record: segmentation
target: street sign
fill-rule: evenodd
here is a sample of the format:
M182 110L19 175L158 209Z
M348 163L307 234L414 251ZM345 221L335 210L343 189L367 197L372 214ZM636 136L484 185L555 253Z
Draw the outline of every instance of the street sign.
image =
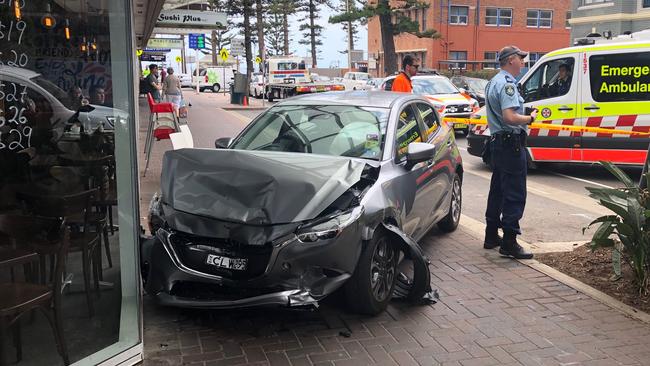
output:
M152 48L175 49L182 49L182 45L183 41L181 39L161 38L150 38L147 43L147 48Z
M182 57L180 56L176 56L175 61L180 63L182 61Z
M228 57L229 57L229 53L227 49L223 48L222 48L219 53L220 56L224 62L227 61Z
M205 35L203 34L190 34L189 37L189 48L192 49L204 49L205 47Z
M244 39L242 38L234 38L231 40L230 49L230 53L233 55L244 55L245 51L244 50Z
M262 61L262 60L259 56L255 58L255 62L256 64L260 64Z
M144 52L140 49L139 48L136 52L136 54L139 58L143 53Z
M165 55L151 54L143 54L140 56L140 60L142 61L155 62L164 62L166 61L166 57Z
M171 52L171 49L161 48L145 48L143 51L146 53L164 53Z

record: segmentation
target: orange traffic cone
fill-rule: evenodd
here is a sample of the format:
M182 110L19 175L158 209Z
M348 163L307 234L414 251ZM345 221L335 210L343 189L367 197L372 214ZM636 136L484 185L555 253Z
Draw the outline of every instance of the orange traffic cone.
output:
M243 106L248 106L248 96L244 96L243 99Z

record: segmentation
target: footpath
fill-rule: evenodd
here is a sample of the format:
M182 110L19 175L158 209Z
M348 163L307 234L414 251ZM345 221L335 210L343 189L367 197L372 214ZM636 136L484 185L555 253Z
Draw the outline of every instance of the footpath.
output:
M200 311L158 307L144 295L144 341L146 366L171 365L223 366L228 365L337 365L604 365L650 365L650 327L647 314L636 312L590 288L562 275L535 261L516 261L500 257L497 251L482 249L482 224L463 216L459 230L450 234L433 231L420 242L431 261L432 287L438 290L441 300L434 304L416 306L394 301L385 313L374 318L349 314L335 297L316 310L261 309L220 311ZM189 123L197 147L212 147L215 138L234 135L247 121L235 109L247 108L229 105L229 95L209 95L209 106L190 110ZM140 181L141 215L145 216L151 195L158 190L162 154L172 146L167 140L155 143L147 176ZM144 146L144 141L149 113L144 100L140 104L140 146ZM249 108L262 108L261 101L250 98Z

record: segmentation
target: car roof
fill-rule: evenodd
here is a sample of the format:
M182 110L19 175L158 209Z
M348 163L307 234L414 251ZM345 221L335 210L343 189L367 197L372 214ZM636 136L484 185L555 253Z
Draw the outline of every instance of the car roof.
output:
M39 76L40 74L28 69L5 65L0 65L0 74L9 75L13 76L18 78L29 79Z
M411 78L413 79L411 80L422 79L445 79L449 80L448 79L446 76L438 75L431 75L433 74L425 75L417 75L417 74Z
M278 104L279 105L316 105L320 104L331 105L344 105L370 107L389 108L396 102L405 102L409 100L424 99L416 95L408 93L398 93L383 91L347 91L343 92L332 92L308 94L294 97Z

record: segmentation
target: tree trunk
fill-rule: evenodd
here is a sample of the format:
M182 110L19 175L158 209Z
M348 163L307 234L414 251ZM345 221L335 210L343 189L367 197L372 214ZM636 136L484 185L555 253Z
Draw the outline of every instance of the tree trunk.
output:
M383 53L383 66L384 76L390 75L397 71L397 59L395 51L395 47L391 15L389 11L384 11L379 16L381 32ZM386 9L390 9L389 4L389 0L380 0L379 5Z
M348 42L348 68L350 72L352 69L352 57L351 52L354 48L354 42L353 35L352 22L348 20L347 24ZM354 0L346 0L346 12L350 13L351 9L350 6L350 2Z
M283 47L284 49L284 54L287 55L289 54L289 38L288 19L288 15L285 7L285 10L282 15L283 17L283 27L284 43Z
M317 59L316 38L315 21L316 5L314 4L314 0L310 0L309 3L310 30L311 53L312 63L312 68L317 68Z
M212 59L212 64L214 65L218 65L218 54L219 50L217 50L217 35L215 30L214 29L211 33L211 39Z
M253 4L252 3L253 0L243 0L244 15L244 40L245 48L246 70L247 80L250 80L253 68L252 52L251 45L251 35L252 31L250 23L251 9ZM249 83L246 83L246 91L244 95L248 95Z
M259 50L259 56L262 61L259 65L259 70L263 72L263 67L266 53L265 50L264 27L264 10L262 4L262 0L256 0L256 5L257 27L257 31Z

